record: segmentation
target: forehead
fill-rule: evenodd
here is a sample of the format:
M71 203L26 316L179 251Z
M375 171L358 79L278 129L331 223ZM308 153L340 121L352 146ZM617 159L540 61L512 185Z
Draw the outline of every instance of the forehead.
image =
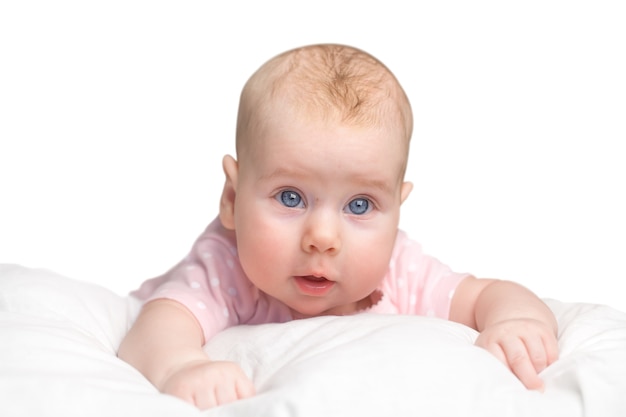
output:
M266 119L264 128L256 131L247 141L247 151L240 158L240 169L246 170L246 165L250 165L258 175L267 177L283 174L306 176L313 175L320 177L346 177L354 180L374 182L372 185L380 187L394 185L402 181L407 157L406 143L398 129L358 126L326 120L298 117L282 117L278 119ZM290 112L282 112L282 116L287 116Z

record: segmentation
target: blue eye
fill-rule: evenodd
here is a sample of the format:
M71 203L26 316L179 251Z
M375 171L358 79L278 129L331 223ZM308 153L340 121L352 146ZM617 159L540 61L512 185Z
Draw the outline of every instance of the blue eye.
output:
M351 213L357 215L361 215L367 213L370 209L370 200L363 198L355 198L348 203L348 208Z
M283 191L276 197L279 197L280 201L284 206L292 208L299 207L302 203L302 197L296 192L287 190L289 191Z

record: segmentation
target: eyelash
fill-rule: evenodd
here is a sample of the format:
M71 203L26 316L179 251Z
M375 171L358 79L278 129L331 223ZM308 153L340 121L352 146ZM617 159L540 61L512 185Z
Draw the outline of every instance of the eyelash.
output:
M368 197L355 197L347 203L343 210L348 210L351 215L361 216L371 212L375 207L374 203ZM304 204L303 199L299 192L290 189L286 189L278 192L274 197L279 203L288 208L299 208L299 206ZM353 211L354 207L353 204L361 204L356 207L360 208L363 206L363 202L365 207L364 211L358 213Z

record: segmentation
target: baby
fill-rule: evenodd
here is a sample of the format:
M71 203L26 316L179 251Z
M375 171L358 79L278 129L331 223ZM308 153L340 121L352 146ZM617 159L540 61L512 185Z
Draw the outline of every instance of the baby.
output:
M120 346L119 357L138 368L160 391L175 395L203 409L255 395L254 385L237 364L208 358L201 347L219 331L234 325L279 322L325 315L349 315L361 312L426 315L447 319L472 327L480 332L475 344L488 350L507 366L528 389L543 390L543 382L537 374L558 358L556 318L542 301L526 288L509 281L479 278L454 272L437 260L422 253L420 246L398 230L400 207L413 188L404 178L413 124L410 103L394 75L380 61L365 52L348 46L324 44L294 49L272 58L253 74L242 91L236 131L236 159L228 155L222 160L225 177L218 216L199 237L188 256L163 276L146 281L134 295L145 302L139 316Z

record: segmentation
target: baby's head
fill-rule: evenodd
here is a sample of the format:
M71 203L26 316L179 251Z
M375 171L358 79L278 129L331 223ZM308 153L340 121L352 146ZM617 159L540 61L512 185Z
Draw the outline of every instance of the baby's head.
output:
M285 52L269 60L250 77L241 94L236 136L236 149L240 163L248 154L252 155L267 144L259 140L261 133L271 127L271 122L277 119L296 118L305 121L315 120L337 125L386 130L389 141L401 141L402 173L406 167L409 144L413 126L411 107L404 91L392 72L380 61L364 51L348 46L333 44L322 44L302 47Z
M400 206L411 190L411 184L404 181L412 124L411 109L405 93L393 75L382 63L363 51L340 45L313 45L289 51L270 60L252 75L242 91L237 129L237 160L227 154L223 162L226 179L221 199L220 218L224 227L235 231L239 261L249 280L262 291L285 303L299 316L349 313L372 304L377 288L386 274L397 234Z

